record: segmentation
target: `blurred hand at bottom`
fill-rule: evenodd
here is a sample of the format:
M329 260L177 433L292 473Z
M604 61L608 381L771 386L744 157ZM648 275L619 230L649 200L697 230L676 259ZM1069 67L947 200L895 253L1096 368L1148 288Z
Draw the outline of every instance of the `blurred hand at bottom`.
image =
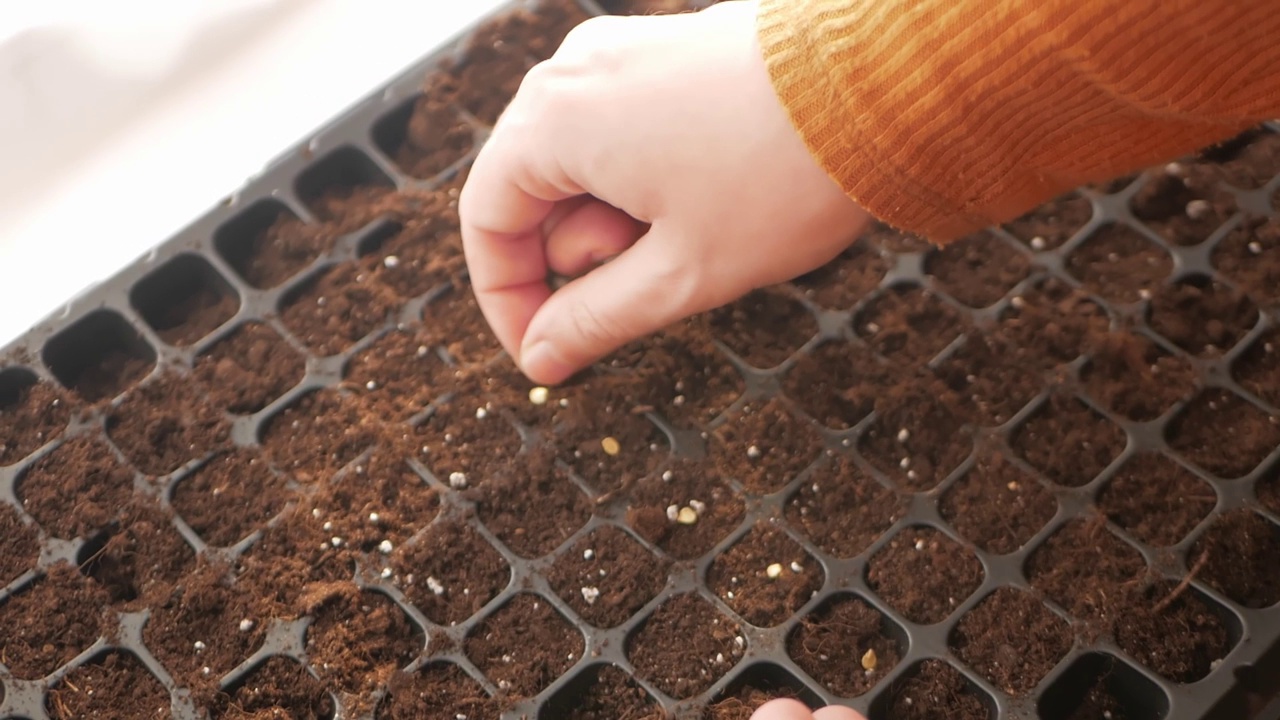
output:
M752 720L865 720L862 715L850 709L836 706L828 706L812 712L803 704L794 700L776 700L761 706L752 716Z
M756 2L735 0L692 14L650 17L602 17L589 20L572 31L554 57L532 69L475 161L459 201L466 260L480 307L501 343L531 380L555 384L623 345L688 316L729 303L753 289L790 279L828 262L852 241L869 219L812 158L776 96L756 37ZM550 273L576 278L553 293L547 282Z

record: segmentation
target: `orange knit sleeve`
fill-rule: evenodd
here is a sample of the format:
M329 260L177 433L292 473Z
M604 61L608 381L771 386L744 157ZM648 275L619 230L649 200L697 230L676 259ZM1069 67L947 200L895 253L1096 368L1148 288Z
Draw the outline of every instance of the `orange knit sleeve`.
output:
M854 200L885 222L941 243L1013 218L1068 189L1165 161L1227 138L1260 121L1280 116L1280 12L1272 0L1238 0L1223 3L1185 0L760 0L758 34L777 93L813 154Z

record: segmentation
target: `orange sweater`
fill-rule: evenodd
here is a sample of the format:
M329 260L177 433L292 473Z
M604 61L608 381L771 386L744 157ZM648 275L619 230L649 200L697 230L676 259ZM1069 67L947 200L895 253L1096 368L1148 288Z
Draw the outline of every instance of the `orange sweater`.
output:
M760 0L759 33L775 88L812 153L855 201L887 223L941 243L1010 219L1073 187L1109 178L1173 158L1227 138L1263 120L1280 116L1280 6L1267 0Z

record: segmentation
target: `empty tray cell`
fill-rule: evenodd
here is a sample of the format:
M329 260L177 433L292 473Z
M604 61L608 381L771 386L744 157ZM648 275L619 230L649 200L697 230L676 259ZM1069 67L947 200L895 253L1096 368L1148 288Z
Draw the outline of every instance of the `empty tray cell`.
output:
M676 699L687 699L706 691L736 664L744 655L746 644L738 626L720 613L706 600L695 594L676 595L665 602L626 640L626 653L639 676L647 680L659 690Z
M1203 276L1195 276L1175 284L1161 287L1150 302L1149 321L1152 328L1189 353L1207 357L1216 357L1230 350L1242 339L1257 322L1259 314L1257 309L1244 294L1232 288Z
M1142 542L1161 547L1177 544L1213 510L1218 500L1213 488L1189 471L1163 455L1144 453L1128 458L1100 494L1097 503L1099 508L1114 522Z
M261 411L302 380L305 369L303 357L266 324L252 322L240 326L217 342L196 359L194 373L211 405L238 415L252 414Z
M1273 303L1280 298L1280 241L1280 219L1247 217L1215 247L1212 258L1215 268L1233 280L1259 304Z
M933 624L944 620L980 586L985 574L982 565L972 552L936 529L928 527L909 527L901 531L870 559L867 569L867 582L870 589L912 623Z
M714 432L708 443L711 458L716 468L725 475L740 482L750 492L764 494L780 491L823 455L823 440L813 426L791 414L783 403L775 400L763 404L748 403L732 414Z
M46 710L53 720L72 720L76 718L103 718L112 717L162 720L171 717L170 694L165 688L134 655L126 652L109 652L73 669L49 689L46 698Z
M1272 328L1263 334L1238 358L1233 367L1233 376L1242 387L1272 405L1280 405L1280 331Z
M1051 278L1010 298L1009 304L1000 314L998 333L1017 347L1020 361L1046 369L1072 362L1080 356L1089 338L1106 333L1110 323L1106 310L1080 290L1059 279Z
M163 341L176 346L189 346L201 339L233 317L239 311L240 301L239 296L226 280L205 260L197 255L185 253L174 258L149 274L135 285L130 295L132 305Z
M922 377L916 381L906 380L897 385L882 390L882 399L877 402L877 416L859 440L858 450L865 459L904 490L923 493L934 488L959 467L972 451L973 440L964 420L959 416L956 399L940 382Z
M1170 424L1167 431L1170 446L1196 465L1220 477L1233 478L1244 476L1254 469L1280 445L1280 426L1275 416L1271 416L1239 396L1222 389L1209 389L1194 399Z
M1071 395L1055 393L1047 398L1012 435L1011 445L1027 462L1056 484L1067 487L1081 487L1090 483L1121 454L1127 443L1126 434L1122 429Z
M468 526L453 519L445 519L431 526L411 543L395 551L391 557L392 582L403 591L411 603L432 622L443 625L455 625L474 615L508 585L512 573L505 560L481 535Z
M1221 163L1220 174L1223 180L1234 187L1248 190L1259 188L1269 182L1280 170L1280 136L1266 129L1259 128L1244 133L1236 138L1204 152L1205 160Z
M1249 509L1239 509L1220 515L1192 547L1187 562L1201 568L1197 577L1205 584L1245 607L1252 608L1270 607L1280 601L1280 575L1274 572L1274 559L1280 551L1280 529Z
M603 526L582 537L563 552L547 572L548 582L556 593L584 620L597 627L608 628L622 624L656 596L665 586L670 562L655 557L626 532L612 526Z
M43 349L43 360L58 380L85 400L91 402L112 398L147 375L155 365L156 355L154 350L122 316L111 310L102 309L90 313L48 340Z
M226 690L211 713L213 720L230 720L247 717L286 717L298 720L330 720L335 715L335 703L321 683L296 661L284 656L272 656Z
M795 279L791 282L805 297L823 308L831 310L848 310L877 288L888 271L889 263L881 253L880 249L863 236L844 250L836 258L819 268Z
M268 420L262 431L261 442L271 460L281 469L300 482L308 483L326 479L357 457L377 441L375 427L363 415L352 397L337 390L323 389L306 394Z
M930 253L925 262L926 273L935 278L942 290L965 305L976 308L984 308L996 303L1029 274L1030 263L1024 254L990 233L983 231L960 239Z
M393 676L387 686L388 693L380 705L376 716L381 720L456 720L460 714L471 720L498 720L501 708L500 703L488 696L478 682L452 663L437 662L426 665L412 674Z
M802 669L831 692L842 697L858 697L868 692L895 667L907 649L907 637L904 631L862 599L854 595L842 594L831 598L803 619L790 634L786 643L787 652Z
M939 514L963 536L985 551L996 554L1007 554L1018 550L1037 534L1056 513L1057 505L1052 494L1023 469L1000 454L984 450L961 478L947 489L939 501Z
M475 131L460 115L455 108L441 97L424 94L406 102L380 119L373 127L373 138L380 150L393 159L402 172L413 177L424 179L431 178L448 169L469 154L475 148Z
M991 720L996 717L994 701L960 672L943 660L929 659L918 664L897 679L872 703L869 714L871 720Z
M1101 227L1075 248L1066 261L1067 269L1088 288L1109 300L1121 303L1132 303L1148 297L1168 277L1174 266L1168 252L1131 227L1111 223Z
M1039 715L1046 720L1076 720L1082 718L1115 718L1119 720L1163 720L1171 707L1168 697L1157 685L1125 663L1109 655L1090 653L1080 658L1043 693L1038 704Z
M72 565L61 563L50 568L46 575L0 604L0 626L6 629L0 636L0 656L11 677L22 680L40 680L91 647L106 629L103 608L107 605L106 592L83 575Z
M749 364L759 368L771 368L780 365L817 334L818 325L815 317L804 305L777 288L755 291L731 304L712 311L708 317L712 336Z
M431 344L443 346L454 360L463 366L483 363L496 355L502 348L494 336L478 305L473 291L469 285L461 288L453 288L428 303L423 310L422 319L426 336L431 340Z
M164 475L229 443L230 427L221 413L204 400L187 377L170 371L156 376L144 385L128 392L121 403L111 411L106 422L108 436L134 466L146 474L155 476Z
M749 720L757 709L768 702L779 699L794 699L812 708L822 707L824 703L818 695L788 671L773 663L756 663L741 673L710 701L702 715L702 720Z
M17 578L35 567L39 555L40 547L37 529L34 525L24 522L17 509L5 502L0 502L0 588L4 587Z
M518 697L528 697L539 693L581 659L585 646L583 636L544 599L537 595L524 593L517 595L473 628L465 642L465 651L468 657L500 689Z
M1089 361L1082 373L1083 384L1090 397L1113 412L1135 421L1151 421L1164 414L1176 402L1189 396L1195 388L1196 374L1186 361L1165 351L1146 337L1128 332L1117 332L1097 339L1091 344Z
M923 289L913 286L897 286L870 300L854 320L854 331L882 355L896 362L917 365L924 365L951 343L966 329L966 324L957 311Z
M384 325L399 302L394 293L356 263L346 263L323 271L292 289L283 299L280 315L282 322L303 344L320 355L327 356L338 354Z
M195 565L196 555L172 524L172 512L151 498L137 498L125 509L121 521L108 528L106 532L91 539L78 550L77 559L81 571L97 582L107 591L111 605L117 609L133 610L152 602Z
M250 285L257 288L271 288L279 285L313 262L332 245L335 234L324 226L304 223L285 204L273 199L264 199L256 202L222 225L214 232L214 245L221 256Z
M1017 348L1012 347L999 338L971 334L959 348L935 367L934 372L957 396L960 411L966 419L975 424L991 427L1004 425L1041 391L1043 382L1020 356Z
M808 415L821 424L834 429L843 430L853 427L873 410L881 388L891 381L892 369L864 347L850 342L830 341L821 344L796 358L783 381L784 393Z
M459 490L492 477L507 467L521 450L522 440L515 427L498 413L487 410L485 398L466 393L452 398L449 403L436 407L416 432L421 443L422 461L439 482Z
M1025 573L1034 587L1056 602L1078 619L1100 624L1110 621L1117 610L1115 606L1123 591L1131 586L1139 584L1148 567L1140 553L1110 532L1102 516L1092 516L1086 519L1074 519L1062 527L1032 553L1026 564Z
M806 482L801 485L786 505L786 517L789 524L808 538L825 553L840 558L850 558L859 555L905 514L907 503L904 497L868 477L849 457L841 456L819 465Z
M374 195L394 189L394 183L373 160L359 150L351 146L343 146L320 158L298 176L295 187L299 197L323 221L341 221L347 212L346 205L356 196Z
M536 558L552 552L584 525L591 515L591 506L586 496L547 448L539 448L515 459L493 475L474 483L466 495L475 502L477 516L500 540L519 556L526 558Z
M638 482L631 490L631 502L627 512L627 521L637 533L677 560L691 560L709 551L739 526L744 514L743 502L721 478L701 464L685 461L675 463L660 476L650 476Z
M1008 232L1033 250L1038 252L1057 249L1084 227L1093 218L1093 208L1089 199L1076 193L1069 193L1034 209L1004 226Z
M1203 679L1211 673L1241 637L1241 624L1235 616L1187 584L1177 580L1168 579L1153 583L1143 588L1135 587L1122 594L1125 604L1112 632L1117 645L1136 660L1167 679L1179 683L1191 683Z
M578 674L546 702L538 716L542 720L595 720L605 718L624 718L638 720L657 720L665 716L656 701L633 679L615 665L594 665Z
M347 710L357 716L371 711L371 695L377 691L382 678L388 678L411 663L425 647L424 634L390 598L375 591L360 591L353 585L328 588L326 597L316 598L311 613L313 620L306 630L306 655L322 680L344 693L355 696L357 700L348 703Z
M88 536L106 527L119 516L132 495L134 474L122 465L98 435L78 437L61 444L23 471L18 477L16 493L25 510L51 535L65 539Z
M282 476L275 473L255 451L236 450L216 455L178 482L173 490L171 504L178 515L209 545L225 547L236 544L281 512L293 495Z
M747 622L758 627L774 627L784 622L814 597L823 585L825 574L820 564L782 530L772 523L760 523L716 559L709 567L706 579L707 587Z
M957 657L998 688L1013 696L1023 695L1033 690L1067 653L1072 645L1072 637L1067 623L1026 592L1003 586L986 597L957 623L948 642Z
M1160 169L1147 172L1147 182L1130 198L1131 210L1135 216L1172 244L1183 246L1194 245L1204 241L1236 212L1235 197L1218 184L1215 172L1205 173L1206 166L1195 163L1172 162Z
M0 466L12 465L52 440L65 428L70 418L72 407L61 390L46 382L41 382L34 373L23 367L0 368Z

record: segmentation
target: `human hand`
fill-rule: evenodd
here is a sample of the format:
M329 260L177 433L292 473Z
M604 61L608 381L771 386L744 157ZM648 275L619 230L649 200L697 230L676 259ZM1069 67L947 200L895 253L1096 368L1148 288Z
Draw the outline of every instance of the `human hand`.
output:
M833 259L869 220L811 157L775 94L755 35L756 2L735 0L692 14L655 17L595 18L574 29L554 57L532 69L474 163L459 202L465 254L479 305L501 343L531 379L546 384L558 383L613 350L690 315L726 304L756 288L790 279ZM549 272L576 278L553 293L547 282Z
M794 700L776 700L765 704L755 711L752 716L752 720L865 720L862 716L851 709L835 706L828 706L812 712L803 704Z

